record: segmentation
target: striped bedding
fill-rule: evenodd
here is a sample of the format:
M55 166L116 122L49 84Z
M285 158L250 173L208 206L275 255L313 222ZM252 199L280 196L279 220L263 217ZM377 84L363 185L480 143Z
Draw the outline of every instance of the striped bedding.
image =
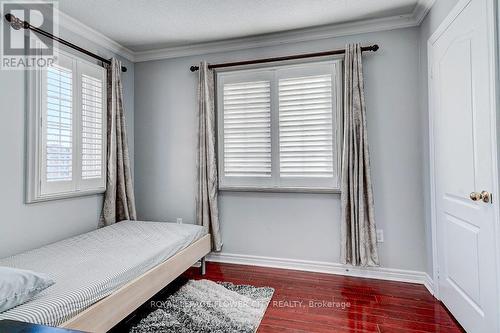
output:
M157 222L124 221L114 225L61 241L27 252L0 260L0 266L14 267L48 274L56 283L36 296L28 302L0 314L0 319L11 319L54 326L58 326L135 278L164 261L206 234L206 229L193 225Z

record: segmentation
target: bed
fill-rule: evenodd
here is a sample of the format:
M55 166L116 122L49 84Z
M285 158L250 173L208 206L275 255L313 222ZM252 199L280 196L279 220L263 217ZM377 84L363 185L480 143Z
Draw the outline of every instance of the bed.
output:
M88 332L106 332L187 269L210 252L210 238L205 228L193 225L159 222L124 221L119 223L17 255L0 260L0 266L5 266L31 270L48 274L56 283L39 294L28 302L0 314L0 319L9 319L82 330Z

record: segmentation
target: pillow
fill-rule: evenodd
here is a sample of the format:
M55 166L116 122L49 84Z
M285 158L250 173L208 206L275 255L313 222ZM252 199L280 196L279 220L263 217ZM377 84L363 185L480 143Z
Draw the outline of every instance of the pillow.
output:
M37 294L55 283L52 279L49 278L46 274L38 273L32 271L0 266L0 313L23 303L29 300Z

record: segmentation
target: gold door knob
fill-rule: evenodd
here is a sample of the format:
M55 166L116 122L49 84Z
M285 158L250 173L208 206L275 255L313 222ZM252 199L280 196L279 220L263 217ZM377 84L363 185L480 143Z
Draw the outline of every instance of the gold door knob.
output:
M470 199L473 201L478 201L483 199L483 194L478 192L474 192L470 193Z
M482 201L486 203L489 203L491 200L491 195L488 191L484 191L484 190L480 193Z
M483 191L481 192L472 192L470 195L470 199L473 201L482 201L486 203L487 203L491 202L492 198L491 192L490 194L488 191Z

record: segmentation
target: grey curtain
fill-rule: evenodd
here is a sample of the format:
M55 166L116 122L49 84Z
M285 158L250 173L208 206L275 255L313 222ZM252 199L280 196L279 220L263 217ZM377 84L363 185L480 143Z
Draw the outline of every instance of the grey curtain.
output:
M379 262L376 238L376 230L374 214L374 207L366 119L366 107L364 97L364 89L361 48L359 44L354 45L347 45L345 59L344 86L343 132L342 172L341 189L341 259L343 263L359 266L378 266Z
M136 213L135 202L130 163L123 106L123 96L121 78L121 62L113 58L111 64L108 68L107 87L108 98L107 123L107 170L106 191L104 197L104 202L100 222L100 226L107 226L123 220L136 220Z
M212 70L209 70L206 62L202 62L199 67L198 104L199 104L198 147L198 156L197 160L198 174L198 185L196 203L197 224L208 227L212 237L212 249L216 251L220 251L222 247L222 242L219 227L218 202L218 182L216 158L216 124L214 98L214 74Z

